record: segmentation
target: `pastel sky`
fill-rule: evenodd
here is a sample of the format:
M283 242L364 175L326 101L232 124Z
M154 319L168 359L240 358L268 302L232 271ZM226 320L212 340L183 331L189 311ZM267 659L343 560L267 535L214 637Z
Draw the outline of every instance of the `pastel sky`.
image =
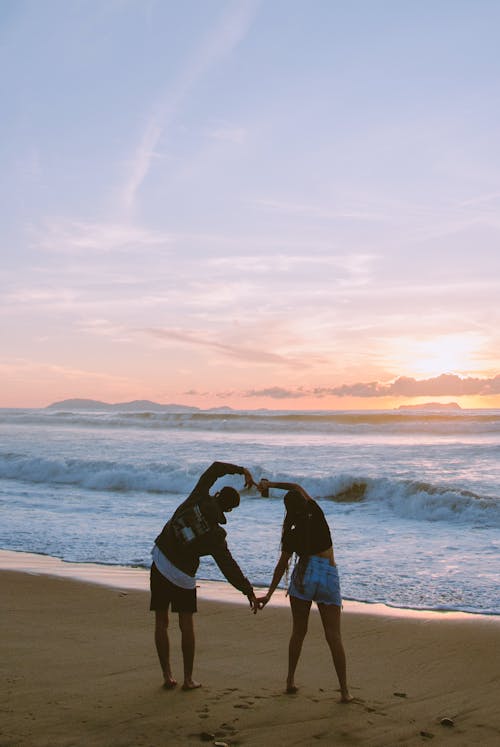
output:
M490 0L0 0L1 151L0 406L41 406L72 396L116 402L143 399L208 407L224 405L246 408L382 408L427 401L458 402L463 406L500 407L500 2Z

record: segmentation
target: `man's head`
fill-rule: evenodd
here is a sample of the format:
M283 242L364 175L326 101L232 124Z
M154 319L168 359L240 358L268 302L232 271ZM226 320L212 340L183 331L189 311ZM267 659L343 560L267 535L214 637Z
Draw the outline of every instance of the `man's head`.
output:
M227 520L224 514L239 506L240 502L240 496L237 490L229 486L224 486L219 492L215 494L215 498L219 507L221 510L221 514L219 518L219 523L226 523Z

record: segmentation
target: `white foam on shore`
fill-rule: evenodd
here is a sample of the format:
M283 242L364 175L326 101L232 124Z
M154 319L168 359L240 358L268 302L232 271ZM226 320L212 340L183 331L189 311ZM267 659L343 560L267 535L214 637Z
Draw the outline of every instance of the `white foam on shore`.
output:
M44 555L0 549L0 570L14 571L37 575L47 575L67 578L117 589L149 592L149 569L120 566L112 566L88 563L75 563ZM370 604L347 600L343 604L344 611L361 614L372 614L393 617L424 619L453 619L462 620L479 619L500 622L500 617L452 611L433 611L395 608L380 604ZM229 584L224 582L197 580L197 587L199 598L226 603L248 604L246 598ZM271 606L288 606L288 600L284 589L277 589L270 603ZM260 590L255 589L257 597Z

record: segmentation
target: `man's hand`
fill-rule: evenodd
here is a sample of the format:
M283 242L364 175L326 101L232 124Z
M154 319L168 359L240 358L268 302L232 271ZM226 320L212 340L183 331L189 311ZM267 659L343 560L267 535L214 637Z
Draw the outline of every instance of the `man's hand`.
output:
M245 488L251 488L255 483L251 474L249 470L245 468L243 468L244 472L245 484Z
M247 595L252 612L255 614L257 613L260 607L259 608L259 603L253 591L252 590L251 594Z

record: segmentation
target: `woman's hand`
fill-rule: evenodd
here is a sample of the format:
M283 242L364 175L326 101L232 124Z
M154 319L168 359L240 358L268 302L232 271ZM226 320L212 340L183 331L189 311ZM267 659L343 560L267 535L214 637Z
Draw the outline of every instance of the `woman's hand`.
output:
M268 497L268 495L270 484L269 480L265 478L261 478L259 482L256 487L263 497Z
M269 601L271 597L271 596L268 592L267 594L261 597L257 597L258 609L263 609Z

